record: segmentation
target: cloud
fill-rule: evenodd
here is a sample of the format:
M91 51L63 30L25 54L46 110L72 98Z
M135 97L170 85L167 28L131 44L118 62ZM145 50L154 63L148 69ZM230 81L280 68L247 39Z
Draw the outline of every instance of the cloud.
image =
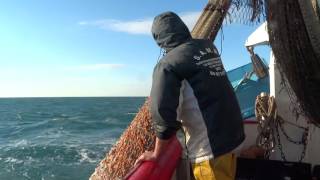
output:
M111 69L116 69L121 68L125 66L124 64L88 64L90 65L85 65L69 67L65 68L67 70L71 70L88 71L100 70Z
M123 21L111 19L103 19L105 20L89 21L84 21L77 23L80 25L88 25L98 27L102 29L115 31L120 32L124 32L132 34L149 34L150 28L152 24L152 20L150 19L141 20L127 21Z
M123 32L131 34L135 34L150 35L151 33L150 31L151 29L153 18L148 17L150 18L145 18L141 20L124 21L112 19L105 19L93 21L82 21L78 23L79 25L86 26L94 26L102 29L115 31L118 32ZM192 29L195 24L201 13L202 12L188 12L184 13L181 13L180 16L182 19L186 24L190 30Z

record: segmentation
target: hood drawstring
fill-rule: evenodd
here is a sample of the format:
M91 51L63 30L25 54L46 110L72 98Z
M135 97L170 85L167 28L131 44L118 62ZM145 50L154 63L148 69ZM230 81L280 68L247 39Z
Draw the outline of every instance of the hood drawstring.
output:
M160 48L160 52L157 60L157 63L160 61L162 57L166 55L167 52L162 48Z

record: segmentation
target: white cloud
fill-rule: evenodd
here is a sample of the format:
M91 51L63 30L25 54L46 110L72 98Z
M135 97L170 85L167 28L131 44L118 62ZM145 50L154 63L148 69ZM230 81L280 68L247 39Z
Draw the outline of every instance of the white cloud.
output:
M180 16L185 23L188 27L190 31L192 30L201 14L201 12L190 12L186 13L181 14L181 16Z
M93 21L82 21L78 23L79 25L86 26L93 26L98 27L102 29L115 31L119 32L123 32L131 34L137 34L150 35L150 32L152 24L153 18L149 17L150 18L145 18L141 20L124 21L112 19L105 19ZM201 13L202 12L187 12L185 13L181 13L180 16L182 19L186 24L191 31L192 29L195 24Z
M90 64L88 65L84 65L71 67L67 67L66 70L77 70L90 71L97 70L112 69L116 69L121 68L125 66L124 64Z

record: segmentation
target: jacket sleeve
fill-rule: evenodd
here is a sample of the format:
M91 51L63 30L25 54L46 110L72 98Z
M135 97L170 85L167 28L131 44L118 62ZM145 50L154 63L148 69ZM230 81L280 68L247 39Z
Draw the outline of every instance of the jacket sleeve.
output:
M179 99L181 83L182 79L178 77L178 75L174 72L173 67L167 64L159 62L155 68L153 74L153 79L151 93L151 114L154 125L155 132L157 137L161 139L168 139L181 127L181 123L177 119L177 109L179 105Z

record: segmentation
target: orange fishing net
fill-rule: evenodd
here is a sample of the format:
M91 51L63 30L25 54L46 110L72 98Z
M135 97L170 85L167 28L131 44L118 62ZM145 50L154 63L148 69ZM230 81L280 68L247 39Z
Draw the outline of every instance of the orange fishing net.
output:
M155 142L155 136L154 132L152 128L151 118L149 110L149 104L150 100L147 100L141 108L139 112L129 126L122 135L118 141L109 152L106 156L100 163L90 178L92 180L99 180L120 179L124 177L130 170L133 166L135 161L141 154L147 150L153 150Z

